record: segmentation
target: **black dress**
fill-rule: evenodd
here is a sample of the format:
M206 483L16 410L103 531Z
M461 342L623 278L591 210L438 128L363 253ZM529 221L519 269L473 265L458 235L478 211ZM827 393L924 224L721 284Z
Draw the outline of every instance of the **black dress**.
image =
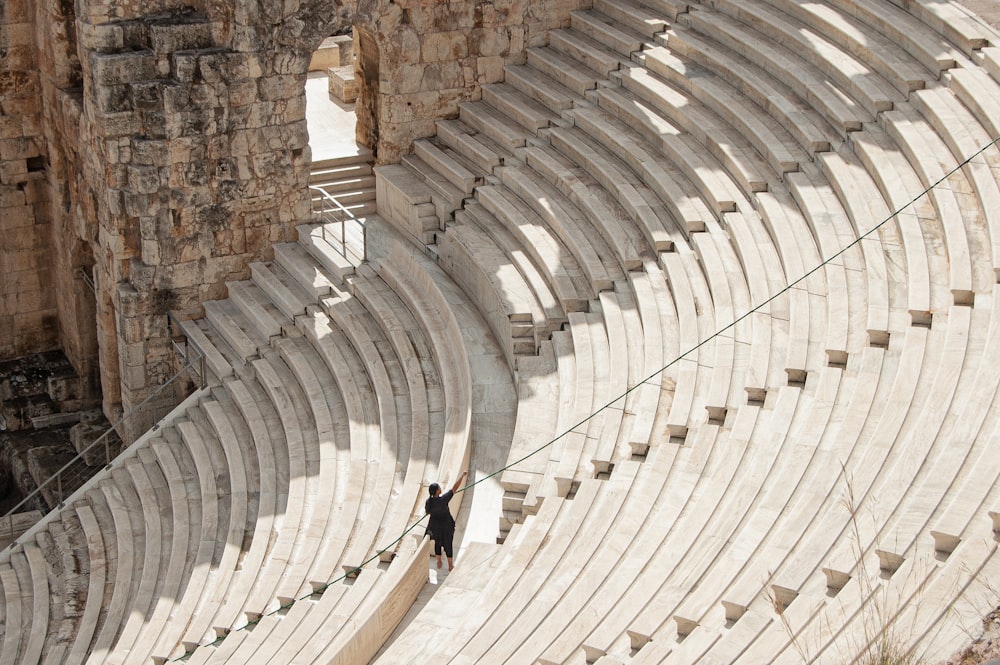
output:
M438 496L428 498L425 503L425 511L430 517L427 532L435 542L434 549L436 555L440 555L443 548L447 558L453 558L453 539L455 527L455 522L448 505L454 493L450 490Z

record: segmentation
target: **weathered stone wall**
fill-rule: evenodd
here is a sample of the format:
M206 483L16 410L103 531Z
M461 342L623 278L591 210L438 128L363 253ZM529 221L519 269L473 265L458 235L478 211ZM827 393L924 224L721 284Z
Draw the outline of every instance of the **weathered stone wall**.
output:
M37 54L34 44L34 0L4 0L0 5L0 110L0 357L13 357L55 348L58 334L53 274L49 268L51 258L48 190L45 181L46 154L41 132Z
M177 370L169 338L168 312L199 317L202 301L226 297L226 281L248 277L248 262L271 257L271 244L294 239L294 224L305 219L309 211L305 185L310 161L304 127L304 77L309 55L257 51L254 37L235 25L232 44L217 44L216 35L226 34L201 13L175 10L126 20L81 26L84 87L82 140L91 147L85 168L88 179L106 185L97 202L97 269L102 315L98 320L105 408L112 411L118 401L126 412L148 398ZM174 395L167 391L159 393L128 428L140 433L173 405ZM237 41L248 50L233 50Z
M97 352L95 296L92 281L94 260L92 243L96 230L93 211L93 184L81 179L82 165L80 153L87 149L79 140L82 94L81 70L77 51L76 28L72 3L55 0L42 0L34 4L35 43L39 84L37 100L42 118L42 133L46 155L45 178L48 194L48 210L52 223L48 240L46 269L53 281L58 317L59 345L82 379L88 397L97 395L99 383Z
M5 0L0 14L2 47L12 54L0 64L3 233L0 242L0 326L14 334L0 336L0 358L60 345L82 376L93 376L99 366L105 413L114 418L152 397L127 430L137 436L171 407L177 395L157 388L178 370L170 343L168 313L197 318L205 300L226 297L226 281L247 278L249 261L270 259L273 243L294 240L296 225L309 219L307 180L311 156L306 140L304 84L311 55L325 37L357 27L360 70L359 134L384 163L398 160L417 138L433 134L435 119L457 115L459 102L480 97L482 84L501 80L505 63L524 61L524 47L544 43L546 30L568 23L568 11L589 4L583 0L497 0L490 2L423 0L303 0L291 1L228 0Z
M359 56L359 88L365 88L358 106L358 139L373 148L379 163L394 163L410 150L414 139L434 135L436 119L456 116L461 102L480 98L482 84L502 81L504 64L525 62L525 47L545 45L548 30L567 25L570 11L591 5L587 0L496 0L489 2L414 0L369 3L371 12L358 18L362 33Z

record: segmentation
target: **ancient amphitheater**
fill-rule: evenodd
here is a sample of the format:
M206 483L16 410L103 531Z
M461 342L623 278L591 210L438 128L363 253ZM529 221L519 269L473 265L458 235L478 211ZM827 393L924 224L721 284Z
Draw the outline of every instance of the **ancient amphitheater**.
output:
M3 355L61 347L81 374L99 375L105 411L133 445L0 554L0 663L380 664L939 663L985 635L1000 600L1000 148L1000 43L995 6L939 0L491 0L267 0L5 0L0 9L1 82ZM311 160L303 90L309 58L324 38L355 28L358 134L375 165ZM451 483L466 469L472 482L453 502L461 545L454 572L436 571L420 521L429 482ZM309 183L321 179L376 183L376 206L312 214Z

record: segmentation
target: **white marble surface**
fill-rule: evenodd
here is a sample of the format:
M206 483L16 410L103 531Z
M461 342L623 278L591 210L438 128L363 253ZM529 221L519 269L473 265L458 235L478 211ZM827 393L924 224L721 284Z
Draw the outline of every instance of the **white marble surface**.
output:
M355 141L355 104L344 104L330 97L328 90L327 76L325 72L310 72L306 81L306 117L313 162L339 157L359 154L362 149Z

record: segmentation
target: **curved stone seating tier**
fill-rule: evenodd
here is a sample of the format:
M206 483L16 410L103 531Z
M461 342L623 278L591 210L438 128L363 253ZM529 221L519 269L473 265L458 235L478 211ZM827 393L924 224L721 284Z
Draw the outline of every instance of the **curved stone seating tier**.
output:
M390 377L395 393L408 395L410 400L398 404L397 409L400 419L399 431L409 433L400 439L402 444L397 464L405 466L404 483L393 492L397 495L393 508L383 520L377 535L378 547L386 547L414 521L422 516L423 489L434 480L444 451L445 414L441 409L442 399L440 375L431 351L431 342L423 338L420 326L398 296L367 266L361 266L358 276L351 280L351 289L357 300L363 303L378 324L374 329L381 329L389 339L387 343L378 343L372 348L385 350L387 345L399 360L386 366L392 370ZM399 546L397 545L382 554L382 561L391 560Z
M517 623L518 616L533 611L544 617L547 603L541 603L534 609L524 604L536 596L540 589L548 586L547 580L559 581L556 586L561 587L576 578L571 547L590 553L613 520L618 508L613 499L617 494L604 491L607 481L587 480L582 482L572 500L554 498L545 502L537 514L511 532L504 551L489 568L467 568L456 571L456 578L468 569L471 583L460 587L469 590L463 613L473 620L459 622L451 644L432 643L419 645L429 651L428 658L443 657L461 652L474 662L487 656L496 639ZM399 662L402 653L417 646L403 639L395 643L374 662ZM506 655L519 645L520 635L500 651ZM623 492L628 485L627 481L616 485L616 492ZM524 622L522 629L531 629L536 621ZM428 609L438 604L439 598L433 598Z
M778 174L797 170L799 162L808 156L802 151L811 152L829 150L829 143L807 118L798 119L800 127L793 123L794 109L782 108L780 93L770 93L776 101L765 110L759 108L755 102L704 67L678 57L679 51L671 48L657 47L644 52L643 69L713 110L727 124L733 127L737 133L747 138L758 152L762 154L769 165ZM698 44L691 48L708 49L707 44Z
M504 186L525 203L527 208L533 210L551 232L566 246L586 277L590 287L596 293L611 288L612 282L623 278L622 270L616 256L605 249L605 239L591 231L591 227L584 215L573 203L565 199L557 188L545 181L535 168L505 167L501 176ZM540 206L535 206L535 202L545 202Z
M719 27L724 35L727 30L737 30L744 33L748 29L755 30L756 43L742 40L740 52L766 67L769 72L782 75L782 79L795 88L813 79L808 72L801 72L796 60L800 58L819 70L823 87L833 89L817 90L814 85L807 85L805 95L799 94L805 99L833 96L828 105L839 105L835 100L839 96L849 107L855 102L872 117L906 98L865 62L866 54L856 56L830 39L823 30L817 29L794 15L791 4L783 8L778 1L771 6L764 3L742 3L731 0L722 0L711 5L719 12L733 18L738 24L723 22ZM788 49L787 53L769 50L768 39ZM827 81L835 82L836 88L831 87Z
M586 311L587 303L596 294L574 256L534 210L511 191L503 187L489 185L476 189L476 199L502 226L518 243L538 272L542 273L564 311Z
M773 7L790 15L853 56L891 83L904 97L910 92L924 87L928 80L936 79L942 68L935 65L933 70L929 69L902 48L893 37L867 24L854 15L853 9L842 4L840 8L833 3L817 4L799 0L767 0Z
M960 189L967 199L961 203L964 211L976 211L983 217L973 222L964 221L972 264L974 291L981 292L981 286L995 281L995 276L988 273L989 263L995 265L1000 232L997 215L997 203L1000 192L996 180L987 176L985 168L991 158L995 159L995 148L983 149L1000 134L987 132L983 124L965 106L961 93L953 94L954 88L933 87L913 93L912 98L924 121L929 124L951 152L951 159L946 158L941 149L935 153L942 165L941 170L950 170L976 153L981 153L960 171L951 176L950 180L960 181L964 176L972 193L967 193L964 187ZM989 86L983 85L987 92L994 89ZM924 155L921 160L927 161L930 155Z
M505 254L464 210L456 215L456 220L438 240L438 263L463 286L470 297L476 301L485 315L496 338L502 340L508 365L515 366L515 356L535 354L540 337L544 338L544 332L549 326L547 319L530 286Z
M633 222L630 214L625 211L615 198L588 174L563 156L540 143L525 149L525 156L528 166L564 195L567 201L566 212L584 216L574 225L587 236L591 237L591 243L599 257L610 253L617 258L622 270L629 271L641 267L644 256L649 256L651 247L647 245L642 233ZM563 137L557 128L547 134L556 149L572 157L575 150L573 142L557 139ZM594 237L604 239L604 243L595 242ZM613 278L614 272L609 270L609 277ZM607 251L601 246L607 243Z
M575 109L572 116L575 123L593 143L600 143L609 154L626 161L638 179L672 215L677 228L683 235L703 230L707 221L713 218L712 212L693 191L693 185L685 186L686 176L679 170L664 162L656 147L622 120L606 113L591 109ZM657 250L670 250L659 239L655 227L649 231L653 244Z
M188 657L192 663L398 662L667 663L841 662L870 643L873 617L915 652L941 659L959 648L985 611L979 590L999 573L1000 460L992 444L1000 425L1000 257L998 152L990 149L923 193L996 135L1000 94L996 32L950 3L776 0L680 4L669 0L596 0L535 44L494 83L397 165L378 167L379 197L386 216L367 219L367 262L358 267L333 260L320 226L299 227L299 242L274 245L274 262L250 265L250 280L229 282L229 299L205 304L205 318L180 324L205 359L207 385L0 556L0 662L145 663ZM459 519L459 567L424 594L430 545L420 531L394 541L421 513L428 482L450 483L467 468L479 482L451 504Z
M690 41L687 31L678 30L667 37L670 48L713 70L760 104L769 94L782 93L787 97L789 92L820 113L825 120L838 131L841 138L874 119L874 113L870 113L857 101L843 91L852 89L838 81L842 89L835 88L826 82L828 75L811 63L766 36L771 22L758 20L752 12L742 12L731 3L725 3L726 10L736 14L736 20L723 15L712 15L708 21L702 11L692 11L685 16L685 24L701 33L696 41ZM788 92L769 84L755 85L761 76L774 77ZM704 45L703 39L711 39L708 49L693 48ZM730 49L746 61L737 60L727 53ZM749 27L762 24L765 32ZM718 43L718 38L725 38L725 43ZM785 36L779 31L775 31L778 36ZM823 128L814 121L817 129ZM756 72L746 71L752 67Z
M803 159L798 153L803 150L807 153L826 151L845 134L847 127L859 128L861 123L857 117L837 111L827 112L822 106L826 99L815 100L803 98L795 87L777 78L779 71L760 67L730 49L727 44L740 45L739 36L722 31L723 44L702 36L694 30L675 28L666 37L670 52L682 60L673 62L658 50L646 54L649 69L675 82L678 73L685 79L679 83L694 96L704 101L710 96L718 101L709 106L721 106L732 94L730 89L738 93L740 100L732 103L734 113L746 112L762 115L758 108L772 117L773 121L726 118L747 137L779 173L796 170ZM711 21L704 21L701 12L691 12L684 19L689 25L716 32L716 17ZM695 86L686 82L708 72L712 75ZM801 70L797 75L801 80L809 75Z
M966 228L963 211L976 212L979 207L979 202L963 173L955 172L948 180L949 187L934 187L928 195L942 229L948 267L948 282L956 304L972 304L973 293L990 289L995 282L994 274L984 262L976 262L984 269L975 271L970 255L977 246L990 247L988 239L982 232L982 223L972 223L968 234ZM930 127L915 113L887 112L885 117L887 129L905 154L921 182L932 183L942 179L951 165L951 156L946 145L930 132ZM970 232L982 236L984 240L976 242L969 238ZM988 249L981 258L991 261L992 255ZM922 226L927 227L927 221L922 219Z
M630 170L615 157L607 155L603 147L593 143L586 133L577 130L553 128L547 136L553 147L595 177L618 204L607 212L614 214L619 210L625 213L637 230L638 235L629 226L618 223L620 230L612 227L603 231L613 239L620 236L621 240L616 241L616 251L623 259L626 269L634 270L639 268L650 251L670 251L675 241L670 235L671 230L677 229L677 222L668 216L666 208L656 197Z
M505 463L513 430L516 395L509 368L500 348L493 339L481 314L456 283L409 241L397 235L381 220L376 220L377 241L368 243L368 251L372 266L407 305L415 320L432 344L445 400L443 443L438 464L430 472L444 484L471 465L485 476ZM472 493L466 537L469 541L494 543L497 537L496 521L474 519L478 515L500 517L504 493L498 480L482 478ZM455 511L462 505L464 492L457 496Z
M880 3L864 0L854 3L849 3L842 0L835 0L831 4L845 13L851 13L867 26L871 27L922 64L937 77L941 71L955 66L956 59L962 57L957 49L941 34L921 20L920 16L895 5L884 6Z

